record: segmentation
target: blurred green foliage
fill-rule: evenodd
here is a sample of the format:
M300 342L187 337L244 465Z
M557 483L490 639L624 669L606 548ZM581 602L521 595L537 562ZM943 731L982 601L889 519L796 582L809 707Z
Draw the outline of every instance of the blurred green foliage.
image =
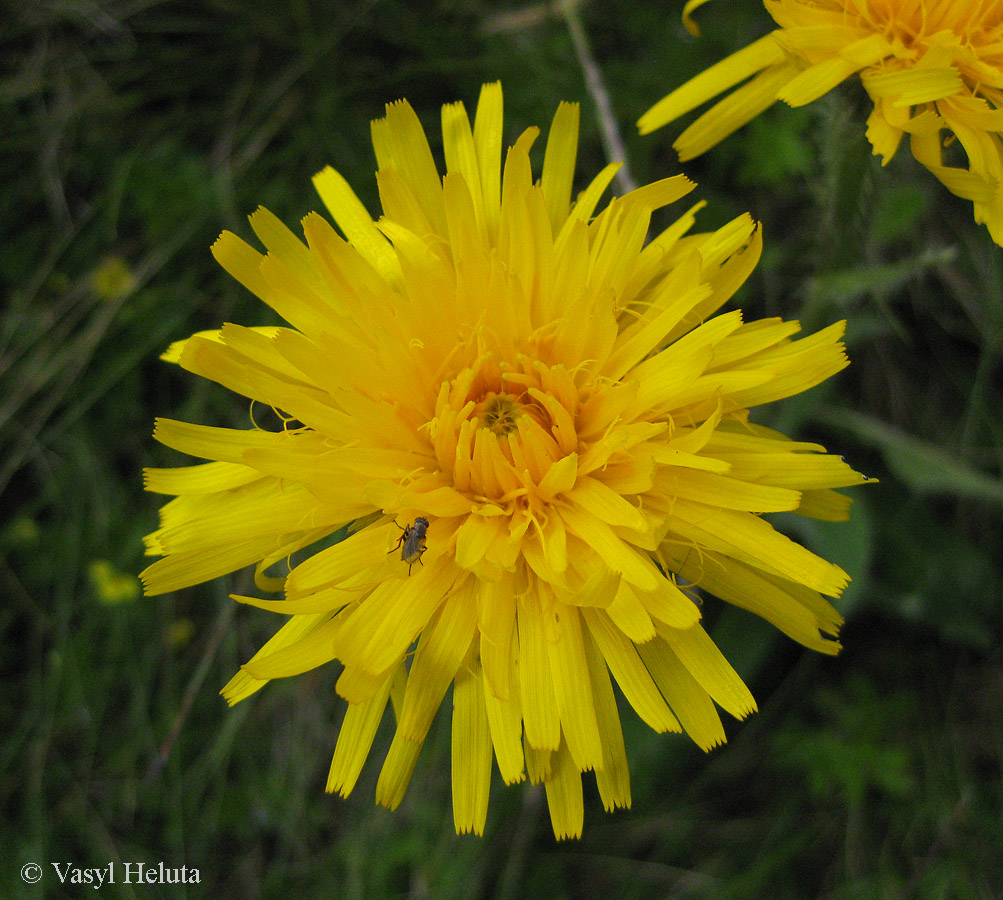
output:
M765 257L739 298L748 316L798 317L808 331L845 317L851 368L825 385L766 411L759 421L826 444L882 483L858 491L851 524L778 523L852 573L842 656L818 659L739 611L704 604L716 638L760 698L760 714L729 726L730 744L706 756L678 735L654 735L623 709L634 796L633 810L608 816L588 784L585 838L555 844L539 791L496 783L484 839L452 834L447 713L429 738L405 803L394 815L371 804L378 766L371 763L348 801L322 793L341 710L331 670L277 683L230 711L216 692L274 629L269 614L234 607L225 594L251 590L246 574L151 601L129 589L160 499L141 492L141 467L181 462L149 438L156 414L216 425L246 423L246 405L156 359L169 342L224 321L266 324L270 313L216 269L207 248L223 227L248 235L244 216L263 203L291 224L317 205L309 177L327 163L342 171L372 210L377 208L369 125L388 101L408 96L438 147L438 107L459 98L472 108L481 82L503 79L510 139L528 124L547 124L561 98L583 102L582 180L604 163L599 124L559 4L488 4L478 0L293 0L241 3L230 0L51 0L4 6L1 32L0 281L5 299L0 326L0 634L0 897L90 897L54 877L51 861L97 866L130 861L199 867L199 886L105 886L101 897L590 898L990 898L1003 896L1003 713L1001 483L1003 456L1003 258L971 213L903 153L882 170L862 137L867 100L849 84L802 111L779 106L685 169L710 203L700 222L708 229L747 209L765 224ZM641 182L678 172L670 128L640 139L631 123L664 93L770 27L757 0L712 4L699 12L704 37L693 40L678 21L682 3L592 1L578 11L610 93L634 176ZM33 861L46 868L40 885L24 885L19 868Z

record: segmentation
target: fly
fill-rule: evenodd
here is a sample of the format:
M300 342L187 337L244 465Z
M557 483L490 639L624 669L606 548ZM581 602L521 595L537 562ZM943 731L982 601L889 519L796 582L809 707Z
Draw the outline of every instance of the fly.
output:
M415 562L421 564L421 559L426 549L426 534L429 524L427 518L420 516L415 518L414 522L403 527L401 535L396 546L390 553L401 547L401 560L409 564L409 575Z

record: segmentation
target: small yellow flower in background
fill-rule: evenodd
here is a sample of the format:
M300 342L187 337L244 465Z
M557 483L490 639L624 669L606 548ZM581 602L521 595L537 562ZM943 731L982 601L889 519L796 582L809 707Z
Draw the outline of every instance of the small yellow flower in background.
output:
M110 561L98 559L91 562L88 567L88 575L92 588L100 602L106 605L116 605L132 602L138 599L141 593L141 586L134 574L123 572L115 567Z
M0 547L28 548L37 544L41 536L41 530L34 519L25 515L20 515L11 522L0 535Z
M912 155L956 195L973 202L975 221L986 224L994 242L1003 245L1003 0L763 0L779 28L717 64L666 96L637 122L641 133L648 133L672 121L728 89L750 78L686 129L673 145L684 161L706 151L780 99L794 107L808 104L857 73L875 106L867 121L867 136L875 152L887 165L908 133ZM967 156L968 168L944 164L943 148L957 141ZM696 33L689 13L707 0L690 0L684 10L684 22Z
M136 280L135 276L125 260L119 257L109 257L101 262L92 272L91 279L93 287L100 298L107 300L116 300L135 288Z
M195 632L195 626L191 619L185 617L174 620L164 631L164 639L168 646L174 649L180 649L186 647L190 642Z
M798 323L771 319L744 323L740 311L714 315L749 275L761 252L760 230L747 214L712 233L690 233L699 203L646 245L651 212L686 195L694 185L680 175L642 187L594 212L618 167L610 164L572 201L579 118L578 105L560 104L546 142L542 178L533 180L529 152L540 131L531 127L502 155L502 91L497 83L483 87L473 127L460 102L441 111L447 175L440 177L418 118L406 102L392 103L372 128L384 216L375 223L342 176L328 167L313 180L345 239L316 212L304 217L305 244L263 208L249 220L267 255L225 231L212 249L222 266L284 318L290 327L246 328L232 323L173 346L164 357L277 411L284 428L236 430L158 419L154 436L171 448L212 461L187 468L146 470L147 489L177 496L161 509L161 527L146 538L150 554L164 556L141 575L149 595L175 590L254 564L259 589L284 591L284 599L234 598L291 617L222 691L233 704L275 679L341 661L337 691L348 703L326 787L347 796L355 784L389 702L397 728L378 781L375 799L392 809L400 803L434 716L451 687L452 793L456 829L483 832L494 758L504 782L543 782L556 836L580 836L583 820L582 772L592 770L606 809L630 806L628 763L610 674L641 718L659 732L685 730L705 750L726 740L715 704L739 718L756 709L753 697L702 628L692 584L762 616L808 647L835 654L841 617L823 596L837 596L849 580L845 572L775 531L759 514L782 510L834 521L848 517L849 500L831 489L865 481L838 457L749 422L748 408L804 391L845 367L841 322L797 341ZM311 553L283 576L265 572L307 547ZM344 541L318 543L350 522Z

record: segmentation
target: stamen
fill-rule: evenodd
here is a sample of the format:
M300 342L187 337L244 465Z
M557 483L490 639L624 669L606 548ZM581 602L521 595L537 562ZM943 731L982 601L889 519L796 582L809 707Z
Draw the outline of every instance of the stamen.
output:
M482 425L497 435L502 436L514 431L517 426L517 420L521 413L520 406L511 395L503 394L491 394L482 404L480 415Z

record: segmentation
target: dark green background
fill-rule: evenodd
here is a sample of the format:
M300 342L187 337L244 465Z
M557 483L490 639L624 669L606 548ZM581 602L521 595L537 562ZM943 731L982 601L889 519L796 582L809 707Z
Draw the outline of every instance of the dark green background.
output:
M371 801L389 722L354 795L346 801L322 793L340 715L333 667L274 684L230 711L216 692L277 625L275 616L228 602L227 593L252 590L246 572L154 600L128 596L161 498L142 493L140 468L184 462L149 437L156 414L214 425L245 425L247 403L156 359L168 342L225 321L270 324L271 313L215 267L207 248L223 227L250 238L245 216L261 202L291 225L318 204L309 177L329 163L344 173L373 212L377 207L369 124L387 101L409 97L439 149L439 105L462 98L472 112L481 82L503 79L509 142L528 124L547 125L561 98L583 103L579 187L605 163L596 112L558 6L446 2L53 0L4 4L0 26L0 199L2 315L0 326L0 811L0 896L7 898L612 898L990 898L1003 896L1001 605L1003 254L973 222L970 205L953 197L903 151L882 170L862 136L869 103L853 82L801 110L777 107L684 170L710 202L699 223L708 230L747 209L765 224L765 256L738 298L748 317L800 318L808 332L845 317L852 367L811 392L757 412L757 420L824 444L882 483L857 490L851 524L817 526L778 519L778 525L844 566L855 579L839 605L848 618L840 657L814 656L749 616L707 600L705 619L760 701L759 715L727 725L730 743L706 756L680 735L655 735L623 708L635 803L630 811L607 816L588 777L584 839L555 843L541 792L495 782L485 838L454 836L450 808L448 712L439 714L404 805L393 815ZM670 145L681 123L640 139L632 123L666 92L768 29L769 18L756 0L712 3L698 14L705 36L696 41L679 24L680 3L594 1L578 9L639 183L681 171ZM51 861L93 866L138 861L199 868L200 886L59 887ZM40 886L24 886L18 870L31 861L46 867ZM125 575L117 603L100 571Z

